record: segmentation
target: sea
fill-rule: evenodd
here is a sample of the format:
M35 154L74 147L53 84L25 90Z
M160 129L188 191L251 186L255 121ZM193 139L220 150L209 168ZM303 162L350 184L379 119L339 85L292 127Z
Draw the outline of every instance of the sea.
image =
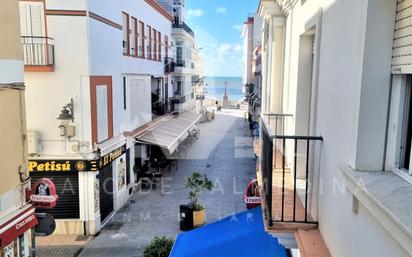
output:
M225 88L225 81L227 81L227 92L230 101L238 101L244 98L244 94L242 92L243 83L242 81L242 77L207 77L204 81L205 85L207 85L207 93L204 95L208 98L219 100L223 99Z

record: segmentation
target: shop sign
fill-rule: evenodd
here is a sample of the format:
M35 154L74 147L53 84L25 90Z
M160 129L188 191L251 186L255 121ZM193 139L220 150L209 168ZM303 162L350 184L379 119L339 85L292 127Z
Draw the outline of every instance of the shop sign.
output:
M259 197L245 197L244 200L245 203L248 204L260 204L261 202L261 198Z
M29 160L28 164L28 168L29 172L74 172L93 171L97 171L97 162L94 160Z
M257 207L261 205L261 199L259 191L258 181L255 179L249 182L245 191L244 198L244 202L246 205L247 209L249 209Z
M101 157L98 162L99 169L101 169L112 163L112 162L118 158L122 155L126 153L127 147L126 149L126 145L123 145L115 150Z
M23 234L30 229L36 226L38 222L36 216L33 211L30 215L27 211L22 214L18 214L21 216L15 217L11 220L14 224L7 229L7 230L0 234L0 247L2 248L7 247L15 240L21 235ZM34 209L29 209L30 212Z
M56 188L54 183L49 179L45 178L39 179L41 180L36 181L32 188L31 192L29 192L29 198L32 202L33 207L38 207L47 209L51 209L55 207L58 199L58 196L56 192Z

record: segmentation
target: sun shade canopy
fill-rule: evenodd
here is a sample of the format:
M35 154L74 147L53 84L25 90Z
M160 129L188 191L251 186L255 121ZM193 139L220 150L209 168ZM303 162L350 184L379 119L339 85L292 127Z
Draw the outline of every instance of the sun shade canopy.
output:
M166 149L171 153L175 151L181 142L189 135L190 131L195 125L199 120L201 116L198 114L186 111L173 116L171 118L164 121L147 132L136 137L135 139L142 142L151 144L159 146Z
M221 220L198 229L178 235L172 250L170 257L238 257L288 257L285 248L279 244L278 240L267 233L264 228L261 209L262 208L258 207L250 210L232 215Z

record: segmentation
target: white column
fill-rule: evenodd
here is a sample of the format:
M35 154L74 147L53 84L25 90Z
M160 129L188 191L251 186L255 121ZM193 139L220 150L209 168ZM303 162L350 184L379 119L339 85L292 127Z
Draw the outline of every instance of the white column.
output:
M267 62L268 58L267 43L265 39L265 30L268 30L267 26L264 26L264 29L262 33L262 49L261 56L262 60L261 73L262 78L261 83L262 81L261 90L261 113L267 113L268 111L266 107L268 98L267 97L266 91L267 85L267 74L268 76L267 67L268 63Z
M270 91L270 99L271 97L270 106L270 113L282 113L282 84L283 78L284 44L285 18L286 17L280 16L276 16L271 20L272 28L270 33L272 35L270 43L272 47L271 55L270 56L271 62Z

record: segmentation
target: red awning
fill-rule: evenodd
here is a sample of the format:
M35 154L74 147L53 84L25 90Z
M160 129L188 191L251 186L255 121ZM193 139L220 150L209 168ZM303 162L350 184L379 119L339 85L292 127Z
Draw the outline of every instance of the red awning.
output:
M29 208L19 210L18 213L13 216L6 222L0 225L0 248L3 248L13 242L17 238L24 233L38 224L37 218L32 207L27 207Z

